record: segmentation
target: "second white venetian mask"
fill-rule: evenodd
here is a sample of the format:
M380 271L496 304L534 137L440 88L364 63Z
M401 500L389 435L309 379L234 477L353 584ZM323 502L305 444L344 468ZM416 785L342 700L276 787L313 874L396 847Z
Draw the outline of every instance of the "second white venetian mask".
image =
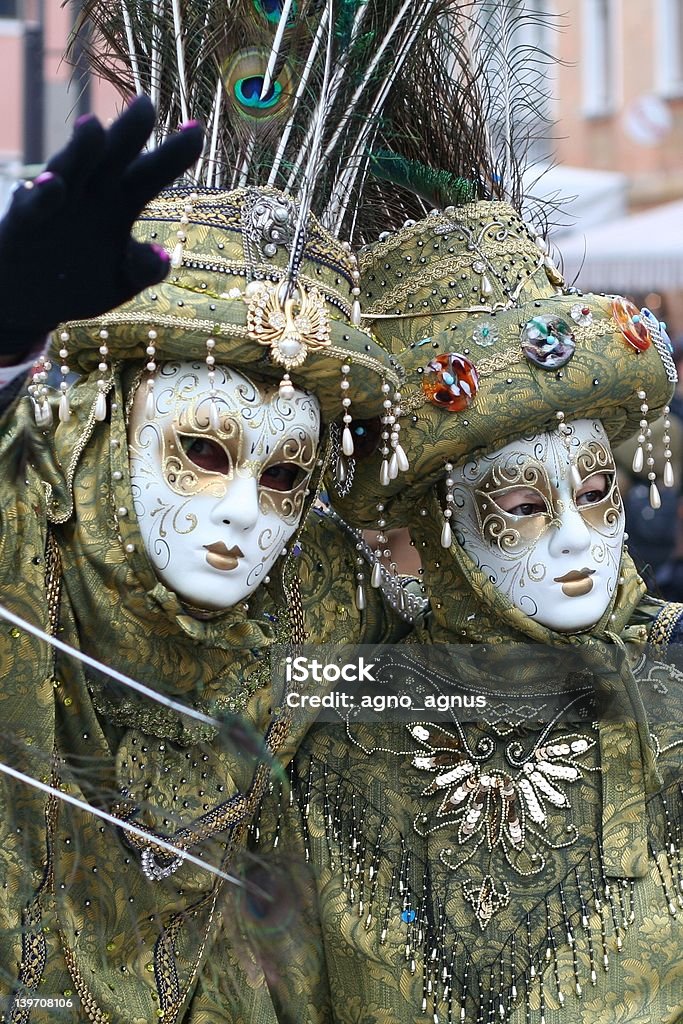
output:
M597 623L607 609L617 586L625 523L609 441L600 421L578 420L568 425L568 433L550 432L515 441L489 455L471 461L452 471L454 504L452 523L459 543L509 601L535 621L557 631L570 632L588 629Z

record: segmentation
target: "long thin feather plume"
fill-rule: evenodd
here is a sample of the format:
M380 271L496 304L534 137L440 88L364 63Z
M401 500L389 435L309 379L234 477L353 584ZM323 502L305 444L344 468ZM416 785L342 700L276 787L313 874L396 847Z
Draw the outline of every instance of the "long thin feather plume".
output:
M530 37L543 26L542 16L511 0L281 0L85 0L77 26L94 72L113 83L124 97L141 90L152 94L159 107L159 138L190 116L206 123L209 141L196 170L196 183L222 186L270 184L294 195L309 193L311 209L332 232L346 238L354 225L355 242L363 243L423 213L426 200L408 187L369 172L370 151L391 151L446 175L473 181L479 194L520 196L520 167L530 132L539 130L535 114L544 108L546 57L534 50Z

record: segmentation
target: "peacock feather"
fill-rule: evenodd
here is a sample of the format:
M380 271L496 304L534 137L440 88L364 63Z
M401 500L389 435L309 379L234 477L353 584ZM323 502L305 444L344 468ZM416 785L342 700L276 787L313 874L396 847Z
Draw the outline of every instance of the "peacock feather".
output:
M194 174L196 183L226 188L265 183L295 195L336 235L362 243L447 200L454 187L456 199L471 192L475 197L496 196L522 203L521 171L535 153L537 137L550 132L546 116L552 60L544 43L553 20L526 0L208 0L85 0L75 34L81 36L95 72L115 85L123 97L146 91L158 107L160 138L192 116L207 125L208 144Z

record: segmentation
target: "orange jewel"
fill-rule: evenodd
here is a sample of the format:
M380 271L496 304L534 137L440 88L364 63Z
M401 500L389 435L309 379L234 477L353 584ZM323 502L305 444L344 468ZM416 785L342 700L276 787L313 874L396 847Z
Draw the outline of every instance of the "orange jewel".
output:
M630 301L622 297L615 297L612 306L613 317L617 322L622 333L628 342L638 351L645 351L651 344L650 334L638 308Z
M433 358L425 369L422 383L424 394L430 402L449 411L457 412L467 408L473 400L478 390L478 373L473 363L460 353L446 353Z

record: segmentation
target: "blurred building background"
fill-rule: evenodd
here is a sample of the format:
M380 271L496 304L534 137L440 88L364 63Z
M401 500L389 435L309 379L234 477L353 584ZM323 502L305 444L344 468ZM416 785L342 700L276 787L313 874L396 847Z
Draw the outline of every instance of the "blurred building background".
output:
M75 18L80 8L80 1L62 4L61 0L0 0L0 205L4 205L16 176L24 166L39 165L67 139L73 120L90 109L106 120L116 111L116 98L112 90L101 83L91 82L86 72L76 70L63 60Z
M561 254L567 281L595 291L625 293L667 321L672 338L683 340L683 0L523 0L525 7L556 16L557 28L538 31L538 40L552 58L548 68L551 116L556 123L550 154L553 167L541 177L537 169L529 172L530 185L550 199L560 195L570 198L557 217L553 237Z

